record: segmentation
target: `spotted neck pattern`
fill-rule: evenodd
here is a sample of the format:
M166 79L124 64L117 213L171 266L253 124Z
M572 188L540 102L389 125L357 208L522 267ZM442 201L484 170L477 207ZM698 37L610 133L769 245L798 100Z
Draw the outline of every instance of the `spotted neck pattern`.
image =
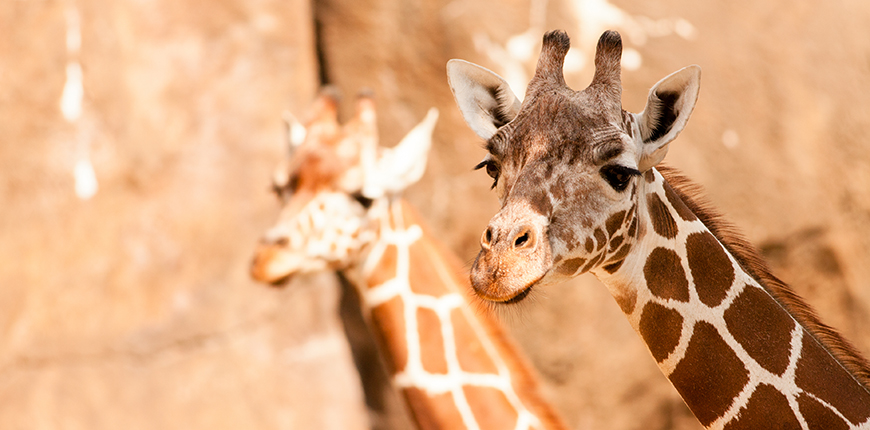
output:
M764 282L751 275L729 249L690 208L681 191L673 188L658 170L652 168L638 182L636 204L625 213L612 217L591 246L602 250L598 263L592 272L603 281L649 349L664 375L669 379L703 426L713 429L870 429L870 389L844 363L837 347L809 327L797 309L775 296Z
M420 428L469 429L544 429L565 428L553 410L539 397L537 384L528 367L492 317L475 312L469 307L470 289L455 256L446 251L422 228L418 217L410 207L401 200L385 201L373 211L383 210L377 236L361 265L346 271L349 278L362 287L362 299L388 358L388 363L396 385L403 391Z

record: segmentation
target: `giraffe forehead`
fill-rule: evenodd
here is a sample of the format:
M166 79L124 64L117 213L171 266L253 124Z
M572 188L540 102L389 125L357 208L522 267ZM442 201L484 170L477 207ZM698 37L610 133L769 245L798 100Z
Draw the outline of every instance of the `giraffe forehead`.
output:
M563 91L555 90L536 94L527 99L517 116L510 124L501 128L489 141L487 147L491 153L509 159L524 161L536 155L559 155L553 162L563 162L596 161L602 150L609 151L622 146L623 138L626 135L621 117L617 117L583 92L577 92L567 89Z

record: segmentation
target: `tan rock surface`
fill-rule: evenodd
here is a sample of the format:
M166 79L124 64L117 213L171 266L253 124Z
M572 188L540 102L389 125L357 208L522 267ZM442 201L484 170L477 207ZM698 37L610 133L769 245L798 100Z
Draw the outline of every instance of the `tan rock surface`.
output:
M605 27L620 30L625 37L624 106L641 110L648 87L665 75L692 62L703 67L701 98L689 124L666 159L705 187L713 203L769 256L774 269L863 351L870 354L870 110L870 40L865 36L870 6L858 1L818 5L782 1L714 3L642 1L463 2L394 0L306 2L126 2L69 1L65 2L4 2L0 12L0 194L0 429L89 428L367 428L369 419L338 312L340 289L331 275L296 280L286 291L269 290L247 279L247 264L254 242L278 210L267 190L270 171L281 155L281 110L303 113L323 76L344 91L347 100L362 86L377 93L383 144L392 145L434 105L442 110L428 172L407 195L465 262L476 254L478 235L498 206L484 173L469 170L484 155L479 141L463 123L446 84L444 65L449 58L464 58L495 70L520 85L533 68L542 31L552 28L568 29L574 45L567 82L578 89L589 81L593 41ZM636 429L699 428L604 289L590 276L536 293L532 302L505 312L505 320L541 372L549 394L575 429ZM65 121L59 105L65 82L67 7L76 6L81 16L84 102L80 119ZM86 153L100 187L89 201L76 197L73 170ZM404 418L374 417L376 428L402 428ZM402 415L395 398L375 407ZM319 29L322 74L317 61L315 23Z

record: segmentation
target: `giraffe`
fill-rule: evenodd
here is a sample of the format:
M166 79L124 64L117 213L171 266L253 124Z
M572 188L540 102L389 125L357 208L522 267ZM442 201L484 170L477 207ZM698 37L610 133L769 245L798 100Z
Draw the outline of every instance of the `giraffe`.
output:
M697 187L673 169L660 165L671 143L685 126L698 97L701 68L692 65L667 76L652 87L644 111L638 114L622 110L620 73L621 39L617 32L607 31L598 40L593 81L584 91L574 91L566 85L561 67L571 42L564 31L546 32L536 70L521 104L502 78L481 66L453 59L447 64L448 82L465 121L486 143L487 154L479 166L493 179L502 209L491 219L480 240L481 249L472 267L471 280L475 292L487 301L517 303L534 289L590 272L605 284L665 375L703 426L712 429L870 429L870 365L837 333L818 319L808 305L769 271L757 251L700 196Z
M379 148L374 104L370 95L359 96L355 117L342 127L337 121L337 98L326 90L315 101L312 118L305 126L288 115L291 156L277 169L272 183L283 204L278 223L265 234L256 250L251 269L253 279L279 285L295 274L323 270L337 270L357 287L367 317L376 334L394 385L400 389L416 423L421 429L550 429L565 428L560 419L543 398L531 369L493 317L472 311L468 302L474 298L460 263L424 226L417 212L400 196L402 190L422 177L437 115L435 108L393 149Z

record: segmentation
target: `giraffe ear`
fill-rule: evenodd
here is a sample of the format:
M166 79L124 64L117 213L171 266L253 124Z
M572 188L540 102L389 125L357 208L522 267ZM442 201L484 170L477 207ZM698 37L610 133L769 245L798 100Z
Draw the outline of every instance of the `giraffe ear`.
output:
M639 116L642 141L642 155L638 165L641 172L645 171L659 163L666 155L669 143L676 138L685 126L696 103L699 93L701 68L695 64L684 68L666 77L654 85L650 91L645 109Z
M363 167L368 170L364 175L366 179L362 192L365 197L374 199L389 193L397 193L418 181L422 176L425 170L429 151L431 147L433 130L439 114L435 107L429 109L425 118L417 125L393 148L384 148L380 156L372 165Z
M307 130L299 120L288 111L284 111L283 116L285 126L285 130L289 152L290 157L294 154L296 149L304 143L307 134Z
M448 82L460 110L466 122L478 136L484 139L488 139L494 135L498 129L515 118L520 109L521 103L504 79L493 72L480 66L463 60L454 59L447 62L447 70Z

